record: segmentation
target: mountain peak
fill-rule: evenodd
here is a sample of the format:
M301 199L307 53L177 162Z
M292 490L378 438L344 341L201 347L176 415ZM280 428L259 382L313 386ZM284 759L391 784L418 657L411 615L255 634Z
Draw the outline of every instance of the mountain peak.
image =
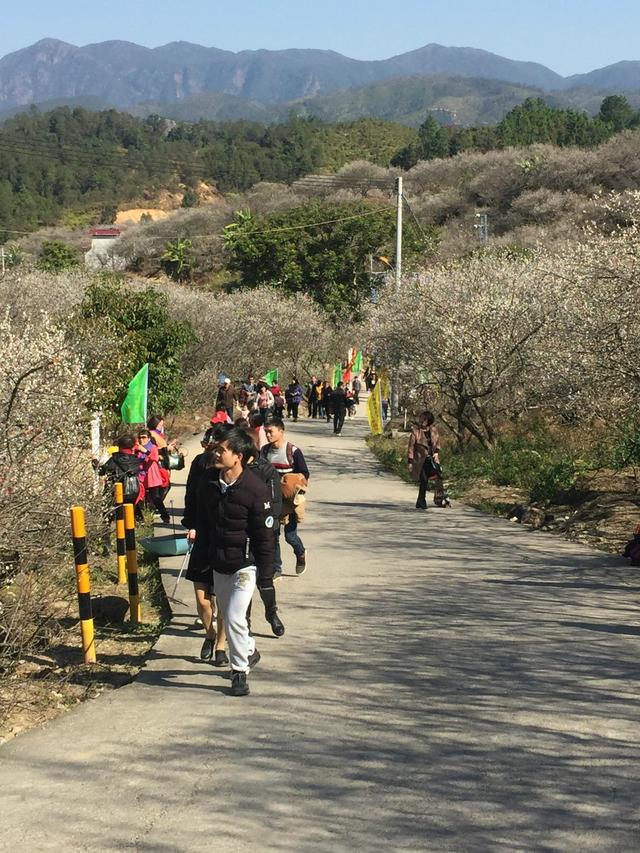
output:
M356 60L328 50L294 48L276 51L260 50L232 52L178 40L153 49L122 40L107 41L78 47L53 38L46 38L29 47L0 59L0 111L51 101L63 102L67 99L99 99L123 108L147 102L167 104L210 93L266 104L280 104L377 83L399 77L428 76L462 77L495 81L552 92L575 86L591 87L599 92L640 90L640 63L628 62L567 79L541 64L509 59L478 48L445 46L437 43L429 43L418 49L383 60Z

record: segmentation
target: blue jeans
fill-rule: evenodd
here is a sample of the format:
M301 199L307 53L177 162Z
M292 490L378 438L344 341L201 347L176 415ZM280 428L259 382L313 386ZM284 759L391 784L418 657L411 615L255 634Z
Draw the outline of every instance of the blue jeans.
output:
M294 514L289 516L289 521L284 527L284 534L286 542L291 546L296 557L302 556L305 552L305 548L300 538L297 533L298 522ZM280 544L279 532L276 541L275 566L277 570L282 570L282 560Z

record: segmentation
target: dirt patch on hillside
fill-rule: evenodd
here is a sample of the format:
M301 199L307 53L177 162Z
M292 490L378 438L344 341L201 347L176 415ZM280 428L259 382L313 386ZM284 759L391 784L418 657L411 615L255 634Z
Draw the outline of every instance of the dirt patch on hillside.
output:
M183 203L186 188L173 192L166 189L161 190L155 194L139 200L137 206L119 210L114 224L137 223L141 221L142 216L150 216L153 221L166 219L171 213L181 208ZM213 204L222 200L223 196L214 185L200 181L193 188L201 205Z
M158 208L133 208L125 210L118 211L115 222L115 224L120 225L127 223L139 223L143 216L149 216L154 221L163 220L169 215L169 211Z

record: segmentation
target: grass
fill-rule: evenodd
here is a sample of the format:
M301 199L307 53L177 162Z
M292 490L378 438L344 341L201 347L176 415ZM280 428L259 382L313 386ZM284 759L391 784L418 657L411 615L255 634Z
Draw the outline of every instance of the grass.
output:
M493 449L486 449L477 444L470 444L462 448L444 442L442 457L446 485L452 496L461 497L475 482L482 481L499 487L508 486L523 491L529 504L565 504L580 495L585 477L596 464L592 453L575 451L566 434L563 441L557 431L550 429L545 423L534 422L517 432L505 433L497 442ZM406 462L407 456L408 434L394 438L387 435L369 437L366 442L384 467L407 481L411 481ZM608 456L613 457L617 451L612 449Z

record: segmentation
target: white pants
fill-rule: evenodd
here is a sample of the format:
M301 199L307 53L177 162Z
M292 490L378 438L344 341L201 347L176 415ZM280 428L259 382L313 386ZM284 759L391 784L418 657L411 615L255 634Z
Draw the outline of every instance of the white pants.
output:
M246 612L256 587L256 566L250 566L241 569L232 574L224 574L214 571L214 590L224 623L228 642L230 663L233 671L249 672L249 665L248 658L255 650L255 639L250 635L246 617Z

